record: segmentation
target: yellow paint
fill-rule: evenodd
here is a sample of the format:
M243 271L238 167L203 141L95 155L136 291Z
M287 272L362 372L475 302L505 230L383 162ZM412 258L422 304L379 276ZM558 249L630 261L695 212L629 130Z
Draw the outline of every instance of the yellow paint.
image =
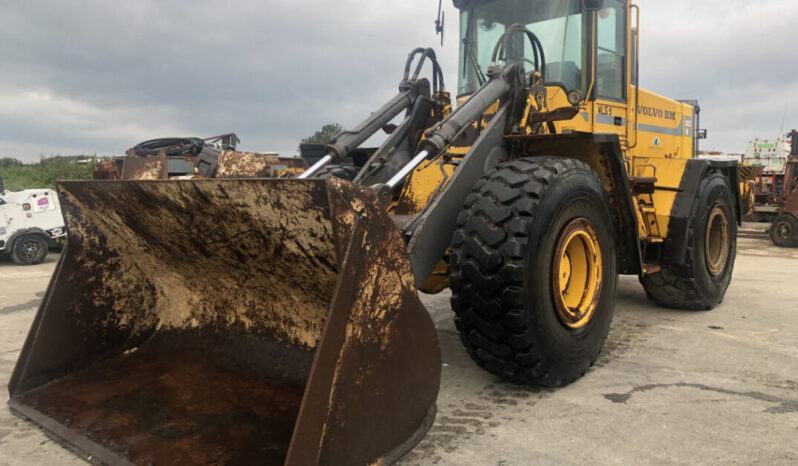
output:
M629 121L630 113L634 117L627 103L601 99L584 103L579 115L569 121L554 123L558 132L616 133L619 137L624 158L629 160L629 177L653 177L656 169L656 187L674 189L679 187L688 159L693 157L693 139L694 111L692 107L641 89L639 94L641 113L638 117L637 146L630 149L630 138L633 146L635 138L635 123ZM652 197L658 225L661 232L667 235L671 212L676 192L668 190L657 189ZM569 105L560 87L550 87L548 108L557 108ZM634 108L635 86L629 86L628 94ZM690 128L689 133L684 130L688 123Z
M423 163L416 168L412 174L408 182L406 182L402 190L395 212L399 215L414 215L419 213L428 203L434 194L445 186L451 178L457 165L447 162L444 157L440 157L432 162ZM458 156L454 161L461 160Z
M567 326L574 329L582 328L590 321L596 310L602 282L602 256L597 234L592 225L586 219L577 219L566 227L560 240L555 256L559 265L554 272L557 273L553 291L559 315L563 323Z
M429 276L419 289L424 293L433 294L439 293L449 286L449 282L448 278L449 272L449 266L445 259L441 259ZM447 256L449 255L449 251L447 251Z

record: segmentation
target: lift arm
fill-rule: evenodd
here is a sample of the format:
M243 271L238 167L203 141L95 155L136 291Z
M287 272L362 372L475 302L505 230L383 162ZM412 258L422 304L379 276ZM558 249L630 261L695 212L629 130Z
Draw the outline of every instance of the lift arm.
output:
M425 86L418 86L418 77L426 59L430 59L433 64L433 77L436 88L439 80L442 84L442 72L432 49L417 48L409 54L405 67L405 73L399 88L399 93L379 109L373 113L355 128L344 132L330 142L326 147L327 155L299 176L300 179L311 178L330 163L339 164L353 151L391 121L403 111L414 107L419 98L429 98L429 89ZM415 58L421 56L412 77L408 75Z

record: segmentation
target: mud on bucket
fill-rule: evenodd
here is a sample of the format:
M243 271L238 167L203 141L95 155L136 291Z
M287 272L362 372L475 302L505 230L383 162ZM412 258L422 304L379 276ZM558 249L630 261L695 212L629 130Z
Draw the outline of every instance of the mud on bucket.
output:
M45 428L79 454L112 464L367 464L392 461L416 444L432 423L440 380L440 351L433 323L418 299L403 240L370 191L342 181L230 180L224 181L117 181L63 182L58 187L70 237L9 383L11 409Z

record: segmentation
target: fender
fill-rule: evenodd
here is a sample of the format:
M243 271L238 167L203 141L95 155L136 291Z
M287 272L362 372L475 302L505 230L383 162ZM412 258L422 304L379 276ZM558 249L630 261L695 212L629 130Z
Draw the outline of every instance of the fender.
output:
M574 132L566 134L505 136L511 147L511 158L545 156L553 156L576 159L588 164L598 175L604 184L610 198L610 208L615 221L614 227L618 254L619 273L631 275L641 274L643 269L642 252L638 233L638 227L628 175L624 166L623 154L617 134L601 133Z
M695 200L698 196L701 183L710 173L718 172L724 175L734 196L734 205L738 227L742 225L742 202L740 197L738 175L738 164L734 161L717 161L706 159L688 159L677 195L672 208L668 233L663 249L663 260L668 263L676 265L685 265L690 220L695 216Z

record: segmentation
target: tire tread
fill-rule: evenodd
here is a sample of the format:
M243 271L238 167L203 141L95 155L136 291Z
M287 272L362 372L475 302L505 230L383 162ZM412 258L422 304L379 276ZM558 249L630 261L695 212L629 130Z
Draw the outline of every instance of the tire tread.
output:
M555 376L545 367L528 328L529 320L524 308L523 281L527 247L530 241L527 233L538 212L540 203L555 180L569 170L591 170L587 164L573 159L540 157L533 159L518 159L504 163L485 176L484 183L478 183L469 197L460 216L453 242L450 282L455 323L468 354L483 368L494 374L514 382L555 387L568 384L582 376L585 371L570 377ZM597 352L590 362L591 367L597 357Z

